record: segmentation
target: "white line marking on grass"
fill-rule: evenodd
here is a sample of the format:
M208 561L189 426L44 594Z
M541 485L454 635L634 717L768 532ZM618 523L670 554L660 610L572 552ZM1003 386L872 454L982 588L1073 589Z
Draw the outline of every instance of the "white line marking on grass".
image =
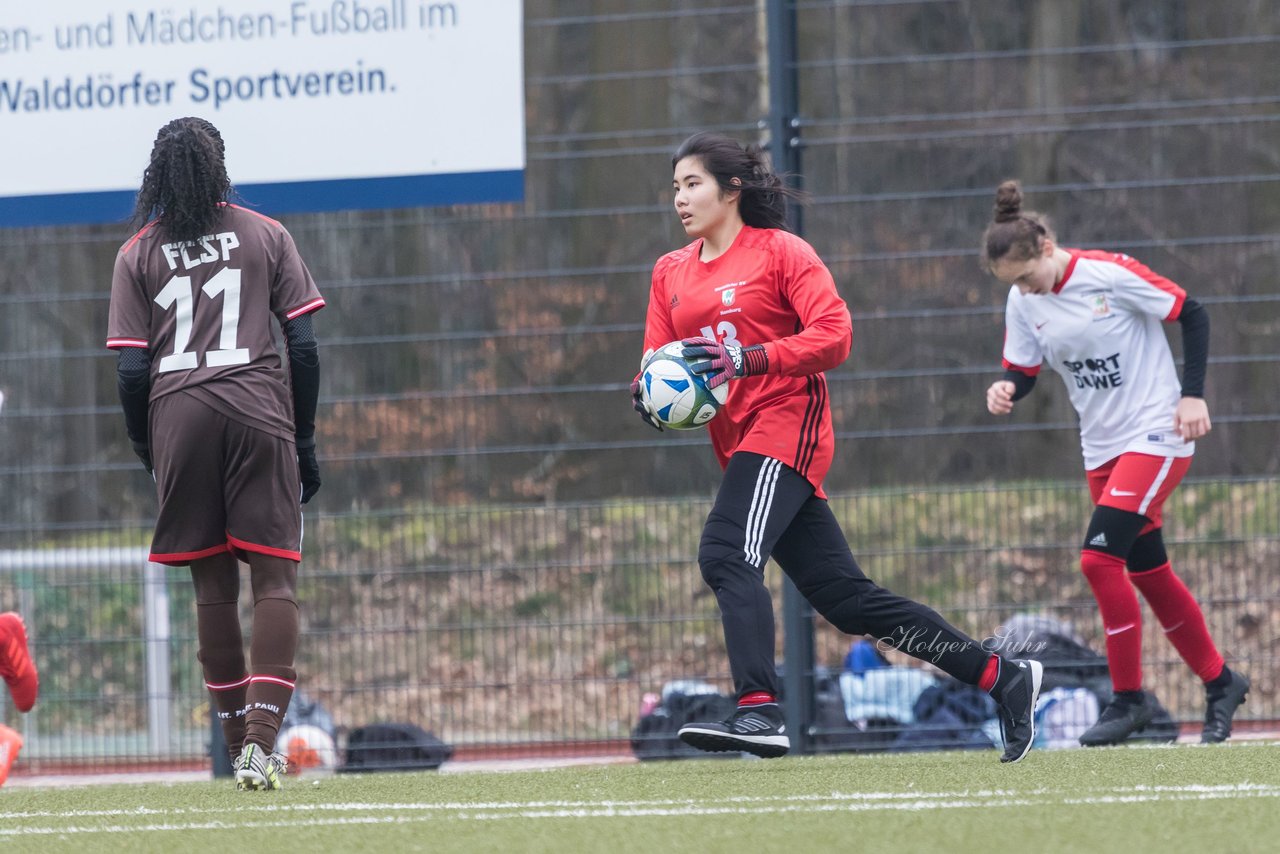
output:
M1280 798L1280 785L1245 783L1241 784L1110 787L1084 795L1044 788L1020 792L1006 790L840 793L785 796L743 796L695 800L497 802L493 803L365 803L262 805L221 808L203 808L40 811L6 814L6 819L51 819L115 818L165 816L171 821L142 824L67 825L0 828L0 839L28 836L134 833L202 830L409 824L444 820L495 821L539 819L701 816L893 811L926 811L1025 806L1092 805L1162 802L1206 801L1233 798ZM389 812L401 815L367 815L295 816L291 813L335 813ZM223 816L219 819L199 818L211 815Z
M123 809L9 812L4 814L6 818L65 818L203 815L226 815L252 813L326 812L487 811L662 808L670 807L683 809L698 805L729 804L748 806L772 803L839 802L946 799L1009 798L1049 793L1047 789L1023 791L990 790L939 792L864 792L799 795L743 796L712 797L695 801L671 799L628 801L598 800L580 801L424 802L361 802L302 804L260 804L231 807L181 807L162 809L143 807Z

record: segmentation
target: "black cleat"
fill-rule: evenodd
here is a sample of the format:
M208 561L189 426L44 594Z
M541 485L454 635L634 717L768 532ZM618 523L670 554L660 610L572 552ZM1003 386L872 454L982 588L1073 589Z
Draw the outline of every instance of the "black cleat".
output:
M687 723L678 730L680 740L698 749L710 752L747 752L763 758L777 758L787 753L790 745L781 711L777 704L769 704L740 708L725 721L708 723Z
M994 695L999 707L998 714L1002 737L1005 747L1001 762L1010 763L1019 761L1030 751L1035 733L1034 714L1043 678L1043 665L1039 661L1002 659L1002 666L1014 665L1022 672Z
M1250 681L1244 676L1233 671L1230 682L1223 688L1206 688L1207 709L1200 743L1219 743L1225 741L1231 734L1233 716L1244 702L1250 687Z
M1087 747L1113 745L1121 743L1136 733L1141 733L1151 722L1159 709L1155 696L1147 692L1142 692L1141 700L1136 702L1115 697L1105 706L1097 721L1084 733L1079 737L1080 744Z

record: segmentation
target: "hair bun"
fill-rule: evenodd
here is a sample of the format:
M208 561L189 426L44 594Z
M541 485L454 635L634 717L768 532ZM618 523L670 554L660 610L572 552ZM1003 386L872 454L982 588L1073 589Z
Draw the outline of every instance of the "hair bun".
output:
M1000 223L1014 220L1021 216L1022 204L1022 194L1018 182L1014 180L1008 180L999 185L997 189L994 210L994 221Z

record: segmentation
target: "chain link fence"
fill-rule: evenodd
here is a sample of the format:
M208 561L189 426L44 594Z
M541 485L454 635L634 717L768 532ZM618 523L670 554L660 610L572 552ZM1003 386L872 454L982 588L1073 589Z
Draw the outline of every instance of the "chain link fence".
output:
M764 2L526 3L527 196L523 204L322 214L285 219L330 305L317 316L324 381L318 425L325 486L306 512L299 686L346 730L376 721L417 721L467 756L496 751L624 751L648 695L679 679L728 689L718 615L695 567L697 537L719 473L704 437L652 433L633 417L625 392L637 365L651 263L684 240L669 206L669 154L685 135L708 127L760 142L769 105ZM802 231L828 263L854 315L854 354L829 379L839 449L827 488L864 569L881 583L928 603L980 639L1022 613L1059 618L1093 649L1103 648L1095 608L1075 564L1089 509L1067 395L1046 380L1010 422L987 417L981 395L999 368L1004 293L976 265L976 245L999 180L1020 177L1031 205L1050 214L1065 245L1125 250L1187 288L1213 315L1209 400L1216 425L1166 515L1172 557L1203 605L1222 652L1255 680L1244 716L1256 722L1277 719L1275 646L1280 617L1276 362L1280 259L1279 12L1268 3L1105 2L796 1L798 51L800 179L811 197ZM194 608L185 572L146 566L154 488L131 457L115 398L114 360L103 348L111 265L124 225L0 232L0 384L8 398L0 423L0 605L24 611L42 676L41 701L30 715L0 714L26 735L29 768L206 762L209 712L195 657ZM1147 619L1147 679L1177 721L1201 716L1200 687ZM820 625L816 653L836 685L851 640ZM264 141L228 138L229 150Z

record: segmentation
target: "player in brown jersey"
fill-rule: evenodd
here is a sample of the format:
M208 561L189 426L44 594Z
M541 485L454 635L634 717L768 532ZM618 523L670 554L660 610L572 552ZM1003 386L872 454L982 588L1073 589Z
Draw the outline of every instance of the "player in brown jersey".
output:
M128 437L157 486L159 509L151 550L151 561L190 568L197 602L198 656L234 762L238 789L278 789L285 762L272 751L296 682L294 663L299 631L296 581L302 538L301 508L321 486L313 436L319 378L318 348L310 315L325 304L289 233L278 222L231 203L221 133L205 119L179 118L162 127L157 136L137 199L134 219L141 229L120 248L114 267L106 346L118 351L118 382ZM247 664L238 613L240 558L249 564L254 606L252 640ZM288 358L282 363L273 330L273 316L284 334Z

